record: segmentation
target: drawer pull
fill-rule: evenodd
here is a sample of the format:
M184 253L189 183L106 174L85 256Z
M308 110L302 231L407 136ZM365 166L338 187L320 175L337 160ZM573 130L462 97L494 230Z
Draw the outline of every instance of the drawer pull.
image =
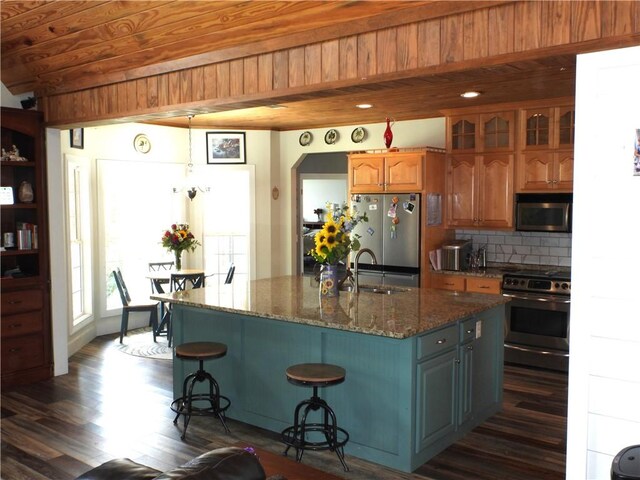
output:
M467 331L466 329L466 334L470 334L474 332L474 329L468 329Z
M473 350L473 347L474 346L470 345L465 348L469 351Z
M491 286L482 285L480 286L479 287L479 288L484 289L489 289L490 287Z
M13 300L8 302L9 304L14 305L22 303L22 300Z
M20 323L16 323L18 324L13 324L8 327L12 328L19 328L23 325Z
M443 338L438 340L435 342L438 346L439 345L446 343L446 338Z
M447 286L453 286L454 284L455 283L451 283L445 282L444 284Z
M14 348L10 349L11 354L12 353L15 353L21 351L21 348Z

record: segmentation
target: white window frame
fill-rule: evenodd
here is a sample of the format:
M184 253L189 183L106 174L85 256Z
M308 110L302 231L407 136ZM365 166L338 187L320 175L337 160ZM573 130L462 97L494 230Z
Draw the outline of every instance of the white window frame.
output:
M66 188L66 245L68 257L67 270L69 281L68 299L69 303L69 332L73 334L94 320L93 296L92 227L91 229L92 213L91 163L89 158L71 155L65 155L66 163ZM72 246L76 242L80 247L80 256L79 273L74 278L74 271ZM79 292L81 296L82 308L80 313L76 315L74 305L74 292ZM75 206L75 215L72 216L70 210ZM78 286L74 279L79 277L80 281ZM73 181L73 189L68 188ZM70 197L74 195L73 201Z

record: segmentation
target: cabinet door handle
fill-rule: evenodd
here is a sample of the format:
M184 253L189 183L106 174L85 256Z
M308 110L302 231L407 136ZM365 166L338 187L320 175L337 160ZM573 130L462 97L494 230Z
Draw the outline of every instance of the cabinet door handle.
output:
M474 346L470 345L465 348L469 351L473 350L473 347Z
M8 302L9 304L14 305L21 304L22 302L22 300L13 300Z
M445 282L444 285L449 286L454 286L454 284L449 282Z
M490 287L491 286L482 285L478 287L481 289L489 289Z
M19 328L23 325L20 323L14 323L9 326L9 328Z
M11 354L12 353L15 353L21 351L21 348L14 348L10 349Z
M446 343L446 338L443 338L438 340L435 342L438 346L439 345Z
M467 332L465 333L470 334L474 332L474 329L469 329L465 331Z

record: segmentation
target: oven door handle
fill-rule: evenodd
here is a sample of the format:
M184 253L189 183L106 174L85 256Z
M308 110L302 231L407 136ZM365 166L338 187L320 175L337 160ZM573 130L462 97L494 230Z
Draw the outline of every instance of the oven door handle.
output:
M523 300L527 301L527 300L543 302L549 302L569 304L571 299L558 298L556 297L552 298L542 297L524 296L515 294L503 293L502 295L505 297L511 298L515 300Z

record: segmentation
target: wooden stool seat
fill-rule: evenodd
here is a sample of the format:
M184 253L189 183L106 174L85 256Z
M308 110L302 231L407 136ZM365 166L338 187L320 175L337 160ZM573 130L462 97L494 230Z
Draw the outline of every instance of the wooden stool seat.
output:
M313 387L312 397L299 403L296 407L294 414L294 424L282 431L281 436L282 441L287 447L283 453L285 457L292 446L296 451L296 461L301 462L304 450L329 450L336 453L345 471L349 471L345 461L343 448L350 438L348 432L342 428L338 427L335 413L324 399L320 398L318 394L318 388L332 386L344 382L346 375L345 368L335 365L320 363L307 363L290 366L286 371L286 376L289 383L299 386ZM309 417L312 412L316 412L322 421L318 422L311 421Z
M181 439L184 440L190 420L193 415L208 415L215 416L219 419L227 433L230 433L225 420L225 411L230 407L230 399L220 394L219 384L212 375L204 369L204 361L224 357L227 352L227 346L221 343L211 342L192 342L179 345L175 347L176 358L187 360L196 360L199 364L198 370L188 375L184 380L183 385L182 396L173 401L170 408L176 413L173 423L176 424L181 414L184 418L184 424ZM208 387L208 393L194 393L194 386L199 383L206 383Z
M334 365L317 363L296 364L286 369L287 379L293 383L298 383L309 386L316 384L319 386L328 386L338 384L345 380L346 372L344 368Z
M175 350L176 357L182 359L203 360L224 357L227 351L227 347L225 344L213 342L190 342L177 346Z

